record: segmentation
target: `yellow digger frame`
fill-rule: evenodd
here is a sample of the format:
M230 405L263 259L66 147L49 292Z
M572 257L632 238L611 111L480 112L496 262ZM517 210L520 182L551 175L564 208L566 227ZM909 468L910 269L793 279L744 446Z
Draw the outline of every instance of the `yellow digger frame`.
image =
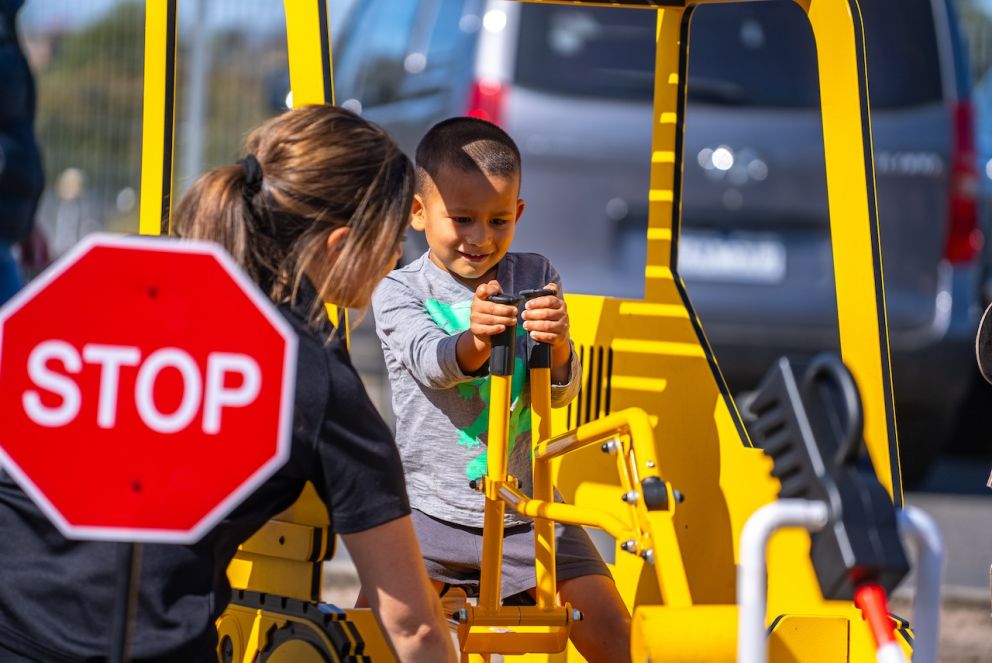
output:
M537 446L540 465L568 503L534 508L533 515L596 526L614 535L637 532L637 551L653 547L653 559L628 552L619 539L611 569L634 618L632 656L635 661L733 661L736 650L735 572L741 531L749 515L775 498L779 483L769 476L770 462L752 445L677 270L686 74L693 10L700 5L743 0L678 0L560 3L639 8L657 13L657 41L645 296L642 301L570 294L571 334L583 361L583 394L576 403L541 424ZM864 403L866 442L876 473L898 507L902 503L875 192L863 29L858 0L794 0L808 17L817 51L827 188L842 358L855 377ZM334 552L325 510L311 490L297 504L245 542L229 570L236 601L219 621L221 659L227 661L394 660L369 612L319 606L321 562ZM769 655L772 661L869 661L875 656L868 630L851 604L823 600L809 560L807 532L792 529L775 536L769 547L768 594ZM176 0L147 0L140 229L145 235L167 232L171 212L176 72ZM324 0L284 0L292 95L297 105L333 102L329 20ZM620 464L608 462L596 443L603 436L621 439L623 449L634 450L635 471L664 478L667 497L675 498L673 486L686 496L684 504L670 498L665 509L639 512L621 499L633 487ZM548 555L542 555L541 607L554 605ZM573 649L557 654L527 654L527 660L582 660ZM568 455L551 454L567 440Z

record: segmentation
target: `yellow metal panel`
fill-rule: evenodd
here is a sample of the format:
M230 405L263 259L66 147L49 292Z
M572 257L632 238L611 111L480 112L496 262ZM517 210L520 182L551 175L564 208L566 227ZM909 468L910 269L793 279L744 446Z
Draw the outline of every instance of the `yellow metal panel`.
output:
M321 528L278 520L270 520L258 531L241 545L240 549L245 552L263 555L276 556L295 561L306 561L314 559L319 555L321 544Z
M790 663L796 661L807 661L819 663L845 663L849 661L848 648L849 623L845 618L829 617L787 615L776 621L769 640L768 658L771 663Z
M276 519L319 527L329 525L329 517L325 505L312 484L308 482L296 502L288 509L280 514Z
M464 653L477 653L481 652L498 653L507 655L522 654L533 652L559 652L565 649L568 639L568 630L562 628L546 627L516 627L512 628L494 627L478 627L471 630L462 648Z
M229 564L227 568L226 573L228 580L232 587L247 587L251 577L252 567L252 562L246 559L235 556Z
M176 0L147 0L145 11L143 116L142 121L142 152L139 232L145 235L158 235L167 230L171 213L175 100L176 44Z
M827 184L841 348L844 361L853 374L860 390L865 412L865 439L878 477L899 505L902 500L886 320L881 251L876 204L863 29L858 0L808 0L808 14L817 46Z
M632 628L631 661L659 663L665 662L690 663L733 663L736 659L737 606L700 606L693 608L678 608L658 606L638 607L633 615Z
M320 562L307 563L243 551L239 551L228 567L227 574L233 589L246 589L276 596L283 596L303 601L319 600L321 577Z
M328 12L326 0L284 0L290 80L294 106L330 103L334 102L332 61Z
M673 343L665 341L632 340L626 339L617 339L613 344L614 350L636 353L683 356L705 358L705 353L698 343L693 344L687 343Z

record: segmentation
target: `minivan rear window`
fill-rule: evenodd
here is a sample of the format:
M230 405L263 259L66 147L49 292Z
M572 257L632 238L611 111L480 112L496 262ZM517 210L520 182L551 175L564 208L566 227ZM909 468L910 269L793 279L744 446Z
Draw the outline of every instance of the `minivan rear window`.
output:
M751 2L699 6L691 22L688 95L691 100L706 103L747 106L796 108L819 107L819 98L814 41L810 25L797 4L789 2ZM652 99L656 13L652 11L546 5L521 6L520 34L516 70L516 84L563 95L648 100ZM873 108L916 106L942 99L940 64L931 0L875 0L860 4L865 27L871 101Z
M646 10L524 4L520 9L520 28L515 76L516 85L558 94L627 99L650 99L653 95L656 11Z
M814 38L810 25L801 8L795 3L761 2L703 6L697 9L691 23L689 67L689 98L701 101L739 105L783 107L819 107L819 97ZM875 0L860 3L865 30L870 98L873 108L916 106L940 100L942 96L938 51L931 0Z

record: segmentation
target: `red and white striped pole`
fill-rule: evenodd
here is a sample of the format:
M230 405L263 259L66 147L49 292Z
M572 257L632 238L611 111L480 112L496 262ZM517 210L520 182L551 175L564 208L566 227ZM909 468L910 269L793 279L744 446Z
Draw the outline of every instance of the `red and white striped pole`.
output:
M876 646L876 658L879 663L907 663L902 650L896 640L894 622L889 616L885 591L878 583L866 582L857 587L854 597L854 603L862 612L863 617L867 622L872 633Z

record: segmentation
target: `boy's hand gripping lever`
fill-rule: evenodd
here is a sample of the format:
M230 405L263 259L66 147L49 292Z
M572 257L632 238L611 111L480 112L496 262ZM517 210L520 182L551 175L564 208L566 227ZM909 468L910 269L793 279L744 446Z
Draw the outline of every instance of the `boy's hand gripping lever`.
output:
M889 647L898 648L892 636L893 625L885 610L884 593L893 589L910 570L899 534L896 510L890 497L877 478L867 456L863 452L863 412L860 397L852 375L838 358L828 354L815 357L800 377L788 359L781 357L765 378L748 404L750 438L774 460L772 474L781 481L778 504L799 504L796 499L825 508L825 523L804 523L811 528L823 526L811 534L811 559L824 599L855 600L871 626L881 655Z

